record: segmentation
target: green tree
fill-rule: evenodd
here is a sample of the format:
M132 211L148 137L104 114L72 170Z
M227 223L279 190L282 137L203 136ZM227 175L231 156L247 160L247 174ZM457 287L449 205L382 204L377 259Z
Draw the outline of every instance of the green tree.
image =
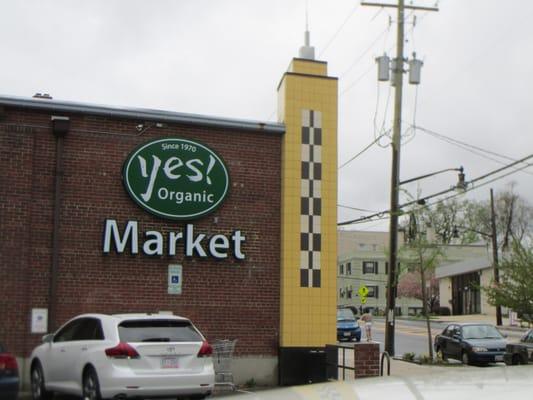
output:
M428 352L431 359L433 359L433 343L432 339L428 305L428 287L430 287L432 278L437 265L443 257L443 253L441 247L436 243L428 240L428 235L420 228L424 226L424 222L420 223L417 219L417 215L421 216L422 222L425 214L422 213L418 214L416 208L411 214L409 226L411 227L411 234L407 243L400 251L400 259L401 265L409 266L409 271L418 275L422 304L422 314L426 320L428 340Z
M499 264L500 276L500 280L499 284L492 282L490 286L482 289L487 293L488 300L491 305L501 305L509 308L515 311L524 320L531 324L533 321L533 249L524 245L517 240L512 242L512 250L508 256L503 258Z

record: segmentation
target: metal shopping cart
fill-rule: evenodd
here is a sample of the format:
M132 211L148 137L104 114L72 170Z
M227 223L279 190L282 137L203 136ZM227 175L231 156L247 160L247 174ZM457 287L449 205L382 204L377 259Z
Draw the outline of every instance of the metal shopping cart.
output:
M231 390L235 390L235 385L233 379L233 374L231 370L231 361L237 340L223 339L225 340L215 340L213 344L213 359L215 374L215 386L229 386Z

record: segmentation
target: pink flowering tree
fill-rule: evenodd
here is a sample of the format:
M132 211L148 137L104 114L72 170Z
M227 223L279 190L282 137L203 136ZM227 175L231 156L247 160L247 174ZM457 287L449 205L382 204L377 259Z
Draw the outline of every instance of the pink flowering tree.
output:
M418 299L423 301L423 299L420 273L416 272L408 272L400 277L397 288L399 297L406 297ZM431 311L435 309L438 305L439 298L438 294L439 290L438 285L438 281L432 272L429 277L426 277L426 296L427 308Z

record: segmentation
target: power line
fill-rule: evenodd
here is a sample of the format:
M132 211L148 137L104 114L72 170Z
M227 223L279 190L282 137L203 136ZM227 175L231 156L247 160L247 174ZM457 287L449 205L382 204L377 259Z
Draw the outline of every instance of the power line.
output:
M504 178L518 172L516 169L498 177L496 177L490 180L472 188L467 190L468 192L471 191L479 189ZM456 193L452 195L428 204L426 204L426 207L430 207L432 206L462 195L465 193ZM520 168L519 170L521 170L529 167L531 164L525 166Z
M358 211L367 212L371 212L375 213L376 212L375 210L371 210L359 208L349 206L338 204L337 203L337 207L349 209Z
M384 136L386 135L384 134L383 134L379 136L362 150L354 156L337 168L339 169L339 170L354 160L365 152Z
M516 161L516 159L488 150L481 148L477 146L466 143L450 137L422 127L418 126L414 124L409 124L413 129L417 129L422 132L441 140L470 152L484 158L502 165L505 165L505 163L492 157L482 154L485 153L489 154L511 161ZM522 171L524 169L517 169L517 171L521 171L527 174L533 175L530 171Z
M355 13L355 11L359 8L359 4L356 4L356 5L349 14L344 21L333 35L328 41L324 47L319 54L319 58L320 57L326 52L329 47L333 42L344 27Z
M387 27L386 29L382 31L370 45L357 57L347 69L344 73L343 73L338 77L341 79L349 73L366 55L375 45L381 38L384 35L390 30L390 27Z
M445 135L429 129L411 124L412 127L422 131L432 136L439 138L448 142L455 143L477 150L506 159L509 161L516 161L516 159L488 150L482 148L468 143L457 140Z
M511 168L518 164L523 163L527 160L533 157L533 154L523 158L503 167L471 180L467 182L467 185L471 185L478 181L500 172L506 169ZM402 208L407 207L416 203L424 203L428 200L456 190L457 188L453 187L434 194L426 196L416 200L410 201L399 206L398 209L400 214L403 213ZM385 210L370 215L361 217L353 220L337 223L337 226L343 226L366 221L378 217L380 218L391 213L391 210ZM465 192L477 189L488 184L517 172L518 171L511 171L511 172L478 186L465 190ZM528 165L523 167L524 168L531 166L528 162ZM456 197L454 196L450 196L449 198Z

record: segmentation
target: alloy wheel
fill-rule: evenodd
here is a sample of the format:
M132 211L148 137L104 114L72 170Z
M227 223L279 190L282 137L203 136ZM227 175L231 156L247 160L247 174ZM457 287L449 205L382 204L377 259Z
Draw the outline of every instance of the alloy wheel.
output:
M83 382L83 400L100 400L99 390L99 386L97 378L93 371L90 371L85 374Z
M41 399L42 391L43 379L42 372L39 366L37 366L32 369L31 378L31 383L32 397L34 400L38 400Z

